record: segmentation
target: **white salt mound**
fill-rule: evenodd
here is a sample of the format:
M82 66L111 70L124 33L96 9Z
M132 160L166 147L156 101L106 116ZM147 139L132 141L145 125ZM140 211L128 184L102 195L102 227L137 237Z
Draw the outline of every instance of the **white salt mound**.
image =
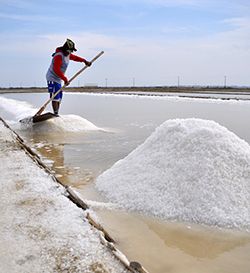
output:
M35 124L36 128L37 130L37 128L42 131L47 131L51 132L55 131L68 132L74 132L93 131L97 131L102 129L96 126L88 120L76 115L70 114L68 115L60 115L60 117L55 118L48 120L44 122L38 123Z
M28 119L33 117L37 113L38 109L35 108L30 104L26 102L7 98L0 96L0 105L5 111L10 113L15 116L15 123L12 122L12 126L15 129L20 129L20 125L22 130L26 129L30 129L30 128L42 131L51 132L55 131L56 132L75 132L94 131L103 130L92 123L86 119L85 119L80 116L71 114L69 115L62 115L58 118L51 119L40 123L35 123L19 124L19 120L27 118Z
M167 121L157 128L148 139L125 158L119 161L111 168L98 177L96 183L97 188L114 202L116 202L124 208L167 219L195 223L250 230L250 145L242 140L233 133L213 121L197 119L177 119Z

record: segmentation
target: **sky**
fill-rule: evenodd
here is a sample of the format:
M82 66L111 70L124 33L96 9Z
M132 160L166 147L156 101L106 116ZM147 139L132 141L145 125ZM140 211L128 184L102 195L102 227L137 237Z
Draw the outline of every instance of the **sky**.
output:
M34 87L46 86L46 73L51 61L51 56L57 46L62 46L66 39L70 38L75 42L77 50L76 54L90 60L103 49L104 55L82 74L72 82L72 86L96 85L101 86L174 86L178 85L227 86L250 86L250 0L228 0L117 0L93 0L89 1L79 0L32 0L0 0L0 35L1 39L0 48L1 72L0 87ZM71 62L65 76L70 78L82 67L81 63Z

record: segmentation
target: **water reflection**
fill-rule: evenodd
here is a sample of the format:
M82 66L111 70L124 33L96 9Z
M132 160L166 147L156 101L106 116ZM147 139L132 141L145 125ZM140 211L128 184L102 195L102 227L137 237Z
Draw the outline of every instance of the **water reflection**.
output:
M131 213L109 211L105 209L98 210L98 214L105 228L110 231L110 235L116 240L119 247L129 258L139 260L150 272L159 273L167 272L182 273L209 273L213 272L220 273L236 273L234 272L249 273L250 261L246 256L250 251L250 238L249 234L240 232L206 227L181 223L176 223L168 222Z
M91 171L84 169L80 167L70 165L65 163L65 158L64 154L65 148L65 144L51 144L47 143L43 145L34 146L42 158L42 160L46 162L46 159L51 159L50 165L51 169L55 172L56 177L65 185L70 185L76 188L80 188L89 183L93 182L94 178Z
M229 231L221 230L205 227L202 228L198 226L192 225L186 225L178 223L173 224L169 223L164 225L156 220L148 219L147 221L148 227L164 241L167 247L177 248L187 254L191 256L199 258L214 259L226 252L229 252L235 249L235 248L244 246L250 243L250 237L247 235L239 234Z

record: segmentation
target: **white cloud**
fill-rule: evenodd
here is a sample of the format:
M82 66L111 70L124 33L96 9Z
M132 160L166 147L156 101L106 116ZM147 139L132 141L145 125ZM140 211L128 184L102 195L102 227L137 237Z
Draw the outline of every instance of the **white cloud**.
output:
M34 1L30 0L0 0L0 4L2 5L18 8L26 9L31 7L35 5Z
M41 21L41 22L45 20L59 20L59 18L55 18L55 17L52 18L48 16L33 15L23 14L22 15L9 13L0 13L0 19L6 19L22 21ZM62 21L61 18L60 20Z
M231 18L223 20L223 22L230 25L235 28L239 28L250 29L250 18L244 17L233 17L235 18Z
M155 4L167 6L200 6L205 3L208 3L208 1L192 0L150 0L146 1L149 2L153 4Z

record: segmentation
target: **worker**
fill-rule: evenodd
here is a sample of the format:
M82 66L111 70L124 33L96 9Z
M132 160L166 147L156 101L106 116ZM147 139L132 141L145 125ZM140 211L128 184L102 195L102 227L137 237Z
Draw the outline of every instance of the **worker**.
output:
M46 78L48 86L48 90L50 97L54 94L61 89L62 85L61 84L63 80L65 87L70 83L65 75L65 73L67 68L70 60L78 62L82 62L86 64L84 65L90 66L91 62L87 61L86 59L73 54L72 53L77 50L73 41L69 39L67 39L63 46L56 48L56 52L52 54L52 60L49 68L46 75ZM61 102L63 95L62 89L52 100L52 107L55 115L58 116Z

